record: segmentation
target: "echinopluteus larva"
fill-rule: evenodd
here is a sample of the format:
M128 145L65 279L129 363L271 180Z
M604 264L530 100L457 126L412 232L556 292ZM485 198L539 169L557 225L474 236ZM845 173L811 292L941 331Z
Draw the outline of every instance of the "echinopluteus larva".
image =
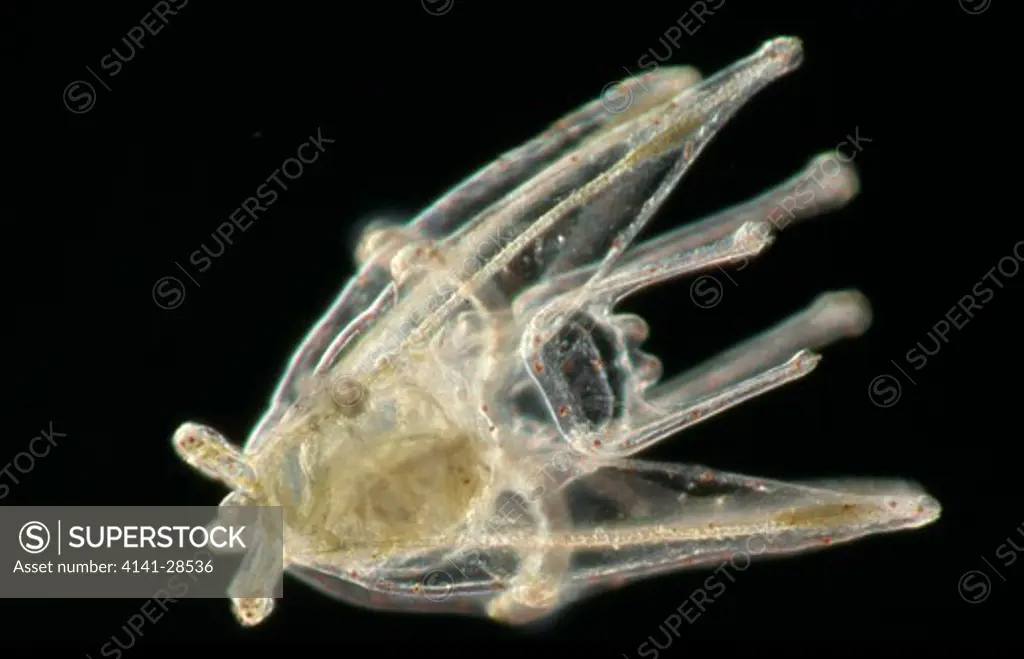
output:
M833 175L809 176L821 168L821 159L761 197L637 245L633 241L713 136L758 90L797 67L803 52L796 38L778 38L706 80L690 67L664 67L621 83L618 108L596 100L567 115L539 136L466 179L407 225L371 225L356 250L360 269L297 349L265 413L240 451L208 427L185 423L173 443L184 460L233 490L222 504L281 506L285 524L285 565L298 578L349 603L382 609L481 613L510 624L537 620L587 593L631 579L721 560L757 542L765 554L780 554L928 524L939 516L939 504L911 483L854 479L811 486L747 477L700 467L639 461L633 456L684 428L811 372L820 361L816 349L868 329L871 310L858 292L830 292L775 328L689 372L663 379L658 360L639 349L648 328L637 316L613 312L618 302L644 287L755 257L770 246L777 230L771 214L784 207L788 223L840 207L858 192L857 174L847 162ZM233 599L235 614L244 625L257 624L273 611L273 599ZM795 208L784 199L813 194L813 202Z

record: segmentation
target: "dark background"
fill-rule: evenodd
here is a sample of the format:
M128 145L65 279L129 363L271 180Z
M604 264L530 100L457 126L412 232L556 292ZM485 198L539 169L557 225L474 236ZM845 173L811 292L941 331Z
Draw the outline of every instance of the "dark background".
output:
M430 15L419 2L343 3L331 10L294 3L212 3L193 0L112 79L98 64L155 3L4 6L2 24L8 113L2 210L5 368L0 464L16 454L50 421L68 437L14 486L1 505L114 504L215 504L226 492L180 464L170 450L169 435L184 420L204 421L239 441L258 417L292 349L350 274L353 231L370 215L410 217L447 188L625 75L684 13L689 2L535 3L457 0L444 16ZM710 145L649 230L660 231L757 194L858 130L872 140L857 157L862 195L841 212L784 232L765 257L728 280L719 276L724 298L711 310L694 306L685 280L654 290L628 305L651 321L650 351L663 357L670 374L778 321L825 290L856 287L872 299L876 323L863 338L834 345L812 377L716 418L657 448L651 455L781 480L859 474L919 480L945 506L942 518L930 527L753 566L676 639L663 658L734 642L768 648L807 644L820 652L861 644L1008 646L1019 632L1010 616L1024 591L1024 559L994 575L985 563L1024 523L1018 481L1019 308L1024 277L1005 279L989 303L915 373L903 356L1006 255L1020 238L1018 205L1003 201L1019 187L1017 135L998 115L1014 111L1009 59L1018 44L1001 36L1012 2L940 0L897 10L891 2L726 2L693 36L684 35L670 60L710 74L780 34L801 36L807 56L801 69L759 94ZM291 580L275 614L257 630L238 629L222 600L181 601L126 654L142 656L172 645L244 651L321 644L342 655L400 643L424 654L495 643L557 644L565 651L629 657L707 577L702 571L645 581L578 604L545 631L514 631L477 619L373 613L330 601ZM182 263L318 127L338 141L186 291L183 304L169 311L154 305L152 286ZM94 656L142 602L3 600L4 646L74 645ZM75 79L95 85L95 105L82 115L67 111L60 94ZM902 397L885 409L868 398L869 383L882 374L896 376ZM991 587L983 602L965 603L957 583L970 570L986 571ZM102 75L110 90L98 86L85 67Z

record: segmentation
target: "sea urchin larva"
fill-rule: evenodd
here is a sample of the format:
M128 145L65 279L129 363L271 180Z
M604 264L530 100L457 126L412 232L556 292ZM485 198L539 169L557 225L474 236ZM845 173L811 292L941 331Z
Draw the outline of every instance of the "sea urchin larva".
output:
M406 226L368 226L357 251L360 270L298 347L263 417L240 451L205 425L185 424L175 432L174 446L188 463L232 489L221 505L280 505L285 521L285 562L290 573L329 594L362 606L388 610L478 612L509 624L533 621L596 589L664 571L719 561L756 543L764 554L789 553L872 534L922 526L938 518L940 505L910 482L855 479L808 486L751 478L701 467L638 461L634 455L680 430L810 372L821 359L813 351L843 336L857 336L870 324L870 308L858 292L828 293L783 324L687 373L662 380L659 361L639 349L648 328L637 316L612 313L617 302L643 287L756 256L774 239L768 214L809 180L803 173L746 203L634 246L633 240L721 126L758 90L797 67L803 51L798 39L779 37L705 81L690 67L662 68L623 82L616 109L597 99L458 185ZM857 192L856 174L847 164L834 176L816 179L815 203L792 212L794 220L841 206ZM244 625L260 623L273 609L273 599L232 599L234 613Z

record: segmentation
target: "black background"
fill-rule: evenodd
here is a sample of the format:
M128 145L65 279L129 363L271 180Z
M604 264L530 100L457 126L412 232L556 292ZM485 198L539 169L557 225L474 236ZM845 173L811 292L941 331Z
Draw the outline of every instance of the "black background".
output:
M225 492L178 463L167 440L180 422L203 421L239 441L258 417L292 349L351 272L352 233L376 213L407 219L460 179L621 78L686 13L688 2L538 3L457 0L444 16L430 15L420 3L215 3L193 0L112 79L98 64L155 3L3 6L8 115L2 207L5 369L0 464L51 422L68 436L12 489L1 505L114 504L216 504ZM661 445L648 456L780 479L857 475L905 477L920 481L945 506L941 520L926 529L870 539L804 556L755 564L674 641L663 658L739 643L764 649L806 644L825 653L860 643L951 647L1014 646L1012 617L1024 589L1024 559L1002 570L1002 582L984 562L1024 524L1018 482L1019 309L1024 276L1003 279L1004 287L917 372L903 357L1005 255L1020 238L1018 204L1005 202L1019 187L1018 129L1000 121L1013 110L1012 42L1001 37L1010 1L898 3L726 2L694 35L684 35L670 61L711 73L780 34L804 39L805 65L757 96L713 141L650 228L657 232L747 198L797 171L811 155L833 148L856 128L871 141L857 157L863 192L847 209L785 232L761 260L722 283L722 302L708 310L691 303L689 280L658 288L629 304L653 326L647 346L673 373L785 317L825 290L855 287L872 300L876 321L865 337L835 345L812 377L731 411ZM629 657L707 576L694 571L643 582L578 604L545 630L512 631L478 619L373 613L330 601L292 581L272 618L255 630L238 629L224 600L178 602L125 656L175 647L284 651L315 643L343 656L399 643L425 655L485 644L548 644L594 656ZM168 311L153 304L152 287L176 269L318 127L337 142L186 291L183 305ZM142 602L2 600L4 647L62 645L98 653ZM60 94L75 79L94 83L96 104L83 115L67 111ZM898 377L902 398L888 409L872 404L868 383L883 373ZM985 602L965 603L957 584L968 570L986 570L992 585ZM85 67L102 75L110 90L98 86Z

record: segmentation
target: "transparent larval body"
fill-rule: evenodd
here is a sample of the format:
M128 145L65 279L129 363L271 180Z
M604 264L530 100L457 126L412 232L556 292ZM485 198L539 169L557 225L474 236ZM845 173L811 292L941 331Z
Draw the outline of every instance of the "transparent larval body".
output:
M175 448L188 463L232 489L221 505L274 505L284 509L286 569L305 583L353 604L380 609L479 613L510 624L535 621L596 590L673 570L722 561L734 553L783 554L926 524L939 517L939 504L911 482L858 479L794 485L696 466L640 461L640 452L702 420L811 372L821 359L814 351L840 338L859 335L870 325L870 307L855 290L826 293L784 323L686 373L663 379L659 360L640 349L648 326L637 316L615 312L617 302L645 287L753 258L770 245L779 227L768 220L788 196L813 194L814 204L788 205L789 223L839 207L859 191L855 171L846 163L835 176L813 176L822 158L756 199L641 243L633 241L713 136L741 106L767 84L797 67L802 56L800 40L784 36L707 79L690 67L666 67L623 82L610 97L585 105L467 179L406 225L370 225L358 245L359 270L297 349L266 411L240 451L209 427L185 423L174 435ZM272 612L273 599L232 599L235 614L243 624L256 624Z

